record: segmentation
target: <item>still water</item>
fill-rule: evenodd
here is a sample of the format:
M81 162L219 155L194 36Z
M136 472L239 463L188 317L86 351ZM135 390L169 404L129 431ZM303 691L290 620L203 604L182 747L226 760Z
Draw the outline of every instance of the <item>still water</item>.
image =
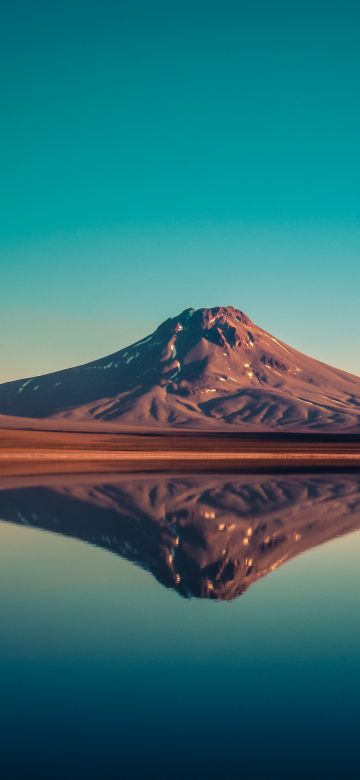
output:
M153 475L40 478L0 483L0 732L2 777L104 778L357 777L360 679L360 474L219 475Z

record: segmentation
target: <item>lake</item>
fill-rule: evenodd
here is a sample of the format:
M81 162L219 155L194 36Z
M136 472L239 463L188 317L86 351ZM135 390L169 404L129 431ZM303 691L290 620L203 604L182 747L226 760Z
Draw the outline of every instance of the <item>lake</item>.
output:
M360 473L243 474L149 474L10 478L0 482L0 685L1 703L0 726L1 760L4 778L125 778L350 777L357 776L360 636Z

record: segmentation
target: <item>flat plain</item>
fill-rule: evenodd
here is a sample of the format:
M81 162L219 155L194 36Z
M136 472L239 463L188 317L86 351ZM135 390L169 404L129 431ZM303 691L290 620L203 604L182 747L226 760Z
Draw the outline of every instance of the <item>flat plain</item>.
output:
M315 435L210 433L196 432L131 433L127 432L44 430L1 427L0 432L0 475L50 473L129 471L193 471L259 471L313 469L360 469L360 435Z

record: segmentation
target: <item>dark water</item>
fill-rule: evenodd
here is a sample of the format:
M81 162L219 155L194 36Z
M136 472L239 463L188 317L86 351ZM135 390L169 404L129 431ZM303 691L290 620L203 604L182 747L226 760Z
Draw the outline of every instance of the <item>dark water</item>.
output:
M47 478L0 484L0 697L0 732L2 776L7 778L44 777L150 778L357 777L360 679L360 474L295 474L289 475L115 476Z

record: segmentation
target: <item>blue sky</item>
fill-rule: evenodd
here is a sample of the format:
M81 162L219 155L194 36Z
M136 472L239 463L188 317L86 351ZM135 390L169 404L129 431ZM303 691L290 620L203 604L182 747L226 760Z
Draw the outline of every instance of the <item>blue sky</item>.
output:
M198 2L172 2L65 0L59 4L2 0L0 58L2 102L0 208L0 341L2 358L0 380L39 373L85 361L110 352L144 335L167 317L189 306L233 305L246 311L256 322L307 353L360 374L358 293L360 286L360 193L359 8L356 2Z

